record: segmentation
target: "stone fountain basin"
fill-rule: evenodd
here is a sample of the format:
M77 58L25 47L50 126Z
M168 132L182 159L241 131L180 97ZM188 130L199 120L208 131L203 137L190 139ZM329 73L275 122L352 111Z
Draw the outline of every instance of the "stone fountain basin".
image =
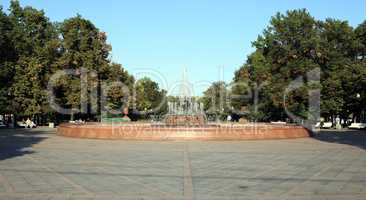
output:
M270 139L284 139L310 137L308 130L301 126L293 125L276 125L264 123L246 124L217 124L208 124L200 126L168 126L163 124L137 123L132 122L130 123L97 123L75 124L66 123L58 126L57 130L57 134L61 136L80 138L122 140L156 140L160 141L169 140L247 140Z

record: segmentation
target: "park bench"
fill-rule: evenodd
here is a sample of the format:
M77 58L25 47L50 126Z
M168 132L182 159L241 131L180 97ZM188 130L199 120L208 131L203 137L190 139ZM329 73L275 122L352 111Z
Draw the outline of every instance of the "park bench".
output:
M323 128L328 129L332 127L333 125L333 123L331 122L324 122L322 126L320 127Z
M347 128L356 129L362 129L366 128L366 123L353 123Z

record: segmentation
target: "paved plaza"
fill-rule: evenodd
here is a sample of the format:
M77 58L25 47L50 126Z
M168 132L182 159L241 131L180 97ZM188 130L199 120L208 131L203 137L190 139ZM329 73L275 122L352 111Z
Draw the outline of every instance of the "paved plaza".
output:
M210 199L222 200L229 199L351 199L366 200L366 132L361 131L332 132L327 130L313 138L283 140L210 142L204 141L187 141L165 142L123 141L97 140L66 138L55 135L55 129L39 128L35 129L0 129L0 199L8 200L15 199L121 199L131 200L152 199Z

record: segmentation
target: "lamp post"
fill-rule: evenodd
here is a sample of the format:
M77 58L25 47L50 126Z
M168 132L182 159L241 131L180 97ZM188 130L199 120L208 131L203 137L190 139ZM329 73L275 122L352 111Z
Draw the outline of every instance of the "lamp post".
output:
M361 96L361 94L357 93L356 97L359 99L360 99L361 112L360 117L360 123L366 122L365 121L365 113L366 115L365 110L365 105L363 103Z
M356 97L358 100L359 101L360 101L361 95L362 94L358 93L357 92ZM363 117L361 117L363 110L363 109L362 107L361 113L359 118L360 118L359 120L360 124L362 119L361 118ZM357 123L357 116L355 122ZM360 105L361 107L361 104Z

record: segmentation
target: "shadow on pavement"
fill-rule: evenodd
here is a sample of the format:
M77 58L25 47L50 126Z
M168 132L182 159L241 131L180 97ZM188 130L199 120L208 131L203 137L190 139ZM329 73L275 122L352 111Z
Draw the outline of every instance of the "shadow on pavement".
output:
M15 157L33 153L34 152L28 149L26 149L33 145L38 143L47 138L48 137L42 136L48 133L43 130L39 129L35 128L37 129L0 129L0 161L3 160Z
M364 149L366 149L366 130L347 130L343 131L327 130L323 130L316 133L314 133L313 138L324 142L334 143L345 144L355 146Z

